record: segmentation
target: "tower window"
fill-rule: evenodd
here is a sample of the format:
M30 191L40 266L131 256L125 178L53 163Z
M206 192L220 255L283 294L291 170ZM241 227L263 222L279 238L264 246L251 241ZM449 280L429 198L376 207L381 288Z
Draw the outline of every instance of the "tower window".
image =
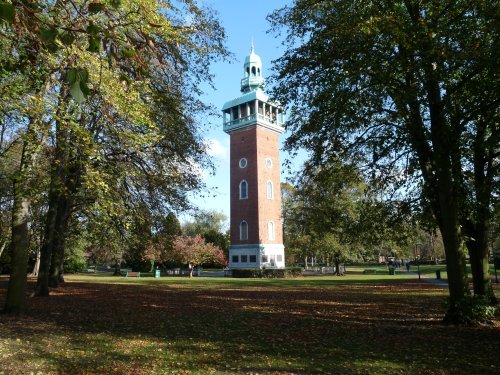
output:
M268 239L271 240L275 240L275 231L274 222L272 221L271 220L268 224Z
M251 72L252 70L252 75L255 76L256 74L256 68L254 67L252 67Z
M241 158L239 162L239 167L241 168L245 168L247 165L247 159L245 158Z
M244 180L240 182L239 187L239 198L242 199L247 199L248 197L248 185L247 181Z
M240 224L240 240L248 240L248 224L246 221L242 221Z
M273 183L270 181L268 181L267 184L267 199L271 200L274 199L273 190Z
M267 158L266 160L266 164L267 168L271 168L272 166L272 160L271 158Z

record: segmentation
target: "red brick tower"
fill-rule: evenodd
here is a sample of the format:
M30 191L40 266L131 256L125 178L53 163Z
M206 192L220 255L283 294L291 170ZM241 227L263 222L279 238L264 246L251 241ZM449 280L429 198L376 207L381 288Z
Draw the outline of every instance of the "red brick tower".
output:
M241 81L241 89L242 95L226 103L223 107L224 131L230 135L230 197L231 201L230 226L231 241L229 261L229 268L283 268L285 265L281 215L279 144L279 135L284 132L283 126L284 118L282 109L274 103L269 102L269 97L263 92L264 82L260 57L254 53L253 44L250 55L246 57L244 67L244 77Z

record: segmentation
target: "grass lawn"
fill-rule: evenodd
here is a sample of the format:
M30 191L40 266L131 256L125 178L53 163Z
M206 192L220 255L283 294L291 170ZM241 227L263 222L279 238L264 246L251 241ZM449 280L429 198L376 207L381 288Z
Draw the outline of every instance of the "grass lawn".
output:
M29 298L29 312L19 319L0 315L0 374L34 373L159 374L213 373L222 374L249 373L299 374L310 373L353 374L500 374L500 320L492 326L470 327L455 327L442 324L447 291L416 279L414 275L363 275L355 270L344 277L330 276L280 280L262 280L219 278L149 278L135 279L118 277L78 275L67 277L67 281L48 298ZM4 303L7 281L4 277L0 282L0 305ZM500 297L500 288L495 284L496 292Z
M436 279L436 271L439 270L441 271L441 279L447 280L447 273L445 264L432 265L420 265L418 268L416 264L412 264L410 270L410 271L416 273L420 268L420 272L423 277L432 278ZM375 270L381 274L388 273L388 267L385 265L377 265L375 266L355 266L347 267L350 273L362 274L364 270ZM492 263L489 266L489 272L493 281L495 281L495 271ZM406 268L404 265L396 270L397 273L402 274L407 274ZM469 278L472 278L472 272L471 274L470 264L467 264L467 270ZM499 281L500 279L500 270L497 270L498 276Z

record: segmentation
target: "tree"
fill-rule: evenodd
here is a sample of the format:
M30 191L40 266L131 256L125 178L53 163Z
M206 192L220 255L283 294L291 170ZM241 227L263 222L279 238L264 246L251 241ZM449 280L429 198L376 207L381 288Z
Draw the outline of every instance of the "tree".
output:
M128 224L143 205L156 214L167 211L172 207L187 207L186 191L200 188L202 184L190 166L194 163L206 166L210 164L198 134L195 117L208 108L195 97L201 92L199 86L202 81L211 81L208 66L212 60L225 55L223 46L224 34L217 20L209 10L199 8L193 1L167 2L159 3L152 0L131 0L107 3L91 3L84 1L52 3L40 0L27 6L24 2L2 3L0 18L2 24L0 56L2 60L0 75L1 114L17 112L19 124L26 124L23 139L24 154L16 182L12 215L18 223L12 233L13 267L20 270L26 269L26 230L29 218L29 205L33 192L30 188L30 171L39 167L35 161L45 150L50 157L50 183L37 291L38 295L48 295L48 285L57 286L61 276L68 230L77 215L81 218L106 215L112 220L122 216L124 225L119 229L124 242ZM13 272L6 305L21 311L24 304L25 273ZM19 296L20 300L10 299Z
M487 255L484 238L490 221L493 193L498 190L500 130L498 126L500 81L497 74L499 61L498 28L495 18L499 11L499 3L490 1L384 1L373 3L362 2L297 0L293 5L274 12L270 17L274 30L287 29L287 52L277 60L274 95L279 102L292 108L287 128L293 132L287 143L288 148L303 146L312 151L314 162L319 165L333 158L351 159L371 172L373 178L392 188L404 186L406 191L416 187L420 189L422 205L430 207L442 234L447 261L450 301L446 319L455 322L463 321L463 307L468 304L469 292L462 243L466 243L470 255L475 294L494 302L487 270Z
M185 235L192 236L198 234L202 234L211 231L217 232L221 233L226 231L227 221L227 217L223 212L219 212L215 210L198 210L193 216L193 221L189 221L183 224L183 231Z
M173 242L173 251L171 255L172 260L185 264L189 264L190 268L190 277L192 277L194 267L207 263L214 263L223 266L227 264L226 257L221 249L211 244L205 242L205 240L199 235L192 237L177 236Z
M201 235L205 240L205 241L221 248L227 256L229 251L230 241L229 232L227 228L227 217L223 212L219 212L215 210L199 210L193 215L195 220L186 222L183 225L183 233L188 236L192 236Z
M320 257L328 264L335 263L338 274L340 274L340 263L350 260L360 260L368 257L373 258L375 253L379 253L381 249L390 247L390 256L401 255L409 248L409 240L411 233L412 216L407 207L399 202L383 201L379 199L371 187L364 181L362 173L355 166L333 161L320 167L316 167L307 161L295 187L288 187L285 202L284 218L285 222L285 242L286 248L304 257L311 256Z

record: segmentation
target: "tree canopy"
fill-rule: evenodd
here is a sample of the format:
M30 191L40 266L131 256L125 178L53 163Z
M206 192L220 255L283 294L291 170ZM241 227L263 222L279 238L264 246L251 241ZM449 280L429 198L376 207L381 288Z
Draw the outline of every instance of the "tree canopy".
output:
M462 243L466 244L471 259L475 294L493 301L489 279L486 241L492 208L499 192L500 101L498 16L500 4L495 1L384 1L377 2L297 0L291 5L274 12L270 17L274 31L286 31L286 52L276 62L274 97L290 109L288 128L292 133L287 142L287 148L303 147L312 151L314 163L320 166L332 159L340 158L354 161L375 181L408 199L411 191L418 193L421 207L429 207L441 231L446 252L450 294L450 307L447 316L451 321L461 321L461 306L467 305L468 288Z
M213 13L190 0L158 2L154 0L91 1L53 2L40 0L33 2L0 2L0 27L0 115L2 123L9 125L8 143L21 145L21 156L12 178L13 188L9 199L12 203L12 233L11 241L13 270L5 310L17 311L22 309L24 302L13 297L24 295L29 230L30 208L35 192L35 178L42 169L49 182L44 194L44 231L37 294L47 295L49 282L55 287L62 273L66 235L70 226L90 222L109 223L109 233L119 233L121 247L131 234L133 226L167 214L173 208L187 208L187 191L201 189L202 183L192 165L211 166L195 120L209 108L199 98L201 83L211 81L209 66L214 59L226 56L223 30Z

